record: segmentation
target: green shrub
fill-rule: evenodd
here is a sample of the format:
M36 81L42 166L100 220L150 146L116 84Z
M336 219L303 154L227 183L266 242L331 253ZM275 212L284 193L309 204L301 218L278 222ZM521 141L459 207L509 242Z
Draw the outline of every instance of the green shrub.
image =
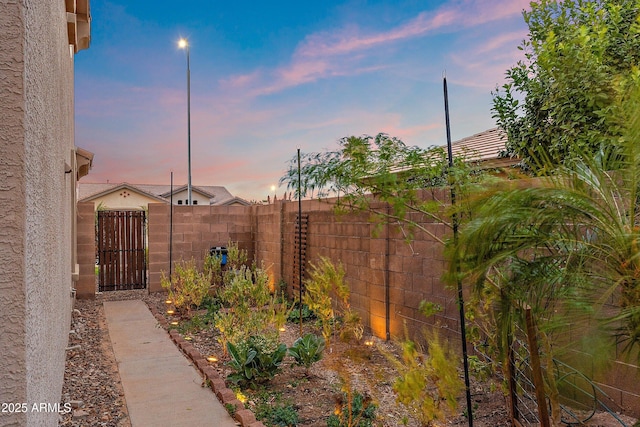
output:
M269 398L268 400L264 399L263 401L256 405L254 411L257 419L264 422L268 426L287 427L296 426L299 421L298 414L293 404L280 402L282 396L276 395L274 399Z
M305 290L303 301L317 316L321 324L324 338L328 342L337 328L339 316L348 321L342 324L347 326L341 335L345 339L354 338L360 341L363 331L359 316L355 311L351 310L349 301L350 295L350 289L344 280L345 272L341 263L336 267L329 259L322 257L317 264L311 263L311 268L309 272L309 279L305 281Z
M307 333L304 337L298 338L288 350L289 355L293 357L297 364L303 366L308 370L312 364L320 360L322 357L325 346L325 341L323 338L311 333Z
M344 391L336 403L335 413L328 418L327 423L327 427L371 427L376 418L377 405L372 402L370 398L364 396L358 392Z
M210 275L211 279L211 285L215 287L220 286L222 283L223 278L222 259L222 255L215 255L207 254L204 259L203 270L205 274Z
M301 312L302 314L302 321L308 321L316 319L315 313L309 309L308 305L302 303L302 308L300 311L300 303L296 302L292 308L287 318L287 321L293 323L300 323Z
M176 327L170 326L171 329L176 329L182 334L192 333L207 329L214 323L214 319L215 313L208 312L204 314L200 314L196 313L187 320L183 321Z
M401 360L387 354L388 359L394 364L400 375L396 380L393 386L397 401L405 406L424 425L430 425L436 420L444 421L447 409L452 413L457 407L457 397L464 387L457 370L458 358L446 342L442 343L437 331L426 335L428 350L428 354L424 353L418 344L406 338L402 343L403 352Z
M225 285L219 289L217 295L223 307L216 315L215 324L220 332L220 342L226 347L227 342L237 343L254 335L263 335L277 340L280 328L285 324L288 313L288 304L271 294L269 288L269 277L265 270L261 268L248 269L245 265L236 270L228 270L225 274Z
M161 286L168 291L169 298L170 298L178 311L185 311L189 315L192 308L200 306L205 296L208 294L211 281L210 277L203 273L199 272L196 268L194 259L188 262L180 262L175 265L175 270L171 276L171 280L162 273L161 282Z
M287 348L285 344L275 342L262 336L252 336L242 341L235 345L229 341L227 347L231 359L227 364L235 371L227 377L232 383L254 385L272 379L280 369L283 360L287 352Z

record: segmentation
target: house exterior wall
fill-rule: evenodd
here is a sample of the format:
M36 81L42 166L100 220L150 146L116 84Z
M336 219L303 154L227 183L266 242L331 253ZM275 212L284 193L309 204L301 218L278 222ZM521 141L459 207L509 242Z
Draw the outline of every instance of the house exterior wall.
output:
M207 197L192 189L192 202L196 205L204 205L208 206L210 203L210 199ZM188 191L186 189L180 192L176 192L173 196L173 202L176 206L180 199L184 205L188 205Z
M3 99L0 110L0 260L3 269L0 280L3 332L0 336L0 353L3 359L0 374L0 402L46 403L60 403L71 310L72 267L72 174L65 174L66 164L73 165L72 152L74 147L73 116L73 60L68 43L65 2L17 1L8 0L3 3L0 19L0 89ZM58 424L58 413L29 411L21 414L0 414L0 426L54 426Z
M121 189L119 190L91 200L94 203L95 209L102 208L110 210L138 210L147 209L149 203L158 203L158 200L152 198L128 189Z
M25 321L26 305L24 242L26 223L25 176L24 163L25 159L24 116L25 102L22 76L24 67L24 29L21 2L12 2L5 2L0 17L0 68L3 76L0 80L0 91L3 100L0 106L0 228L2 232L0 239L0 263L2 270L0 277L0 303L3 308L3 331L0 335L0 354L2 354L2 368L0 372L0 402L25 401L27 390L25 379L26 369L26 325ZM0 418L0 426L23 425L26 421L26 414L10 416L2 414Z

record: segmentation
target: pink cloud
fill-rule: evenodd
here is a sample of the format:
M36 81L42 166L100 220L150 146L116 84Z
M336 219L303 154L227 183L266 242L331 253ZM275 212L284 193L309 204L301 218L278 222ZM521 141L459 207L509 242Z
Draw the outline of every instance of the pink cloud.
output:
M527 35L527 30L521 30L498 35L460 52L448 56L455 66L451 76L453 82L464 86L482 88L490 90L503 81L507 69L516 64L519 60L524 59L524 53L516 48Z
M462 0L448 3L433 12L423 12L412 19L387 31L368 33L353 25L339 29L311 34L302 41L293 54L290 62L269 73L258 71L248 74L234 76L221 83L231 88L246 89L245 95L256 96L276 93L285 89L317 81L323 78L346 75L357 75L376 71L387 66L363 66L359 64L366 58L365 51L374 48L424 36L430 33L448 28L458 31L462 28L467 28L505 19L521 13L528 5L528 0ZM507 34L495 39L494 43L504 44L514 34ZM487 51L495 49L493 45L479 48Z
M497 1L475 0L467 0L446 5L434 12L422 12L418 16L395 28L382 33L361 34L357 27L348 27L342 30L313 34L307 37L298 49L297 54L304 57L310 57L340 55L348 54L353 52L424 35L433 31L450 26L456 25L456 28L475 26L507 18L520 13L529 6L529 0L507 0Z

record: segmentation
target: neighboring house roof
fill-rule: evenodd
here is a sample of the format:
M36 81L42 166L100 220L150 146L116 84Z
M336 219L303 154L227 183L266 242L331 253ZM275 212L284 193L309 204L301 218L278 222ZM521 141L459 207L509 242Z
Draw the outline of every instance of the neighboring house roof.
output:
M237 197L233 197L231 198L220 202L216 205L227 206L237 204L245 206L251 205L251 203L244 199Z
M218 199L223 196L227 195L231 197L231 193L228 192L224 187L214 186L192 186L192 192L197 192L211 199ZM188 190L188 185L184 185L173 188L173 194L175 194ZM166 191L160 194L161 196L166 198L170 198L172 192L170 186Z
M472 160L479 161L488 166L495 167L506 166L516 164L519 160L508 157L501 157L501 153L506 151L506 146L507 138L504 132L500 128L496 127L453 142L452 143L452 153L456 156L466 156L468 160Z
M161 202L168 203L171 195L171 185L165 185L133 184L125 183L79 183L79 201L89 201L112 192L118 190L123 186L127 186L132 189L155 199ZM223 186L192 186L192 191L200 194L208 198L211 205L227 205L229 200L236 199L243 200L235 197ZM187 189L187 184L173 188L173 194L179 193Z
M110 183L104 184L79 183L78 187L79 189L79 201L90 201L108 194L125 189L139 193L163 203L168 203L167 200L143 189L138 186L127 183L111 184Z

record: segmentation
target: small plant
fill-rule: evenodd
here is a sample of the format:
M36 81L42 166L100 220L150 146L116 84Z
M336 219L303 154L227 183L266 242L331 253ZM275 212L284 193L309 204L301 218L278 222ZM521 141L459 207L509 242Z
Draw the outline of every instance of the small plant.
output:
M227 377L232 382L238 384L244 383L252 385L272 379L280 369L283 360L287 351L286 344L278 343L261 336L251 336L245 341L240 342L237 346L230 342L227 343L227 348L231 359L227 364L235 371Z
M302 315L302 321L308 321L316 319L316 315L309 309L308 305L303 303L300 309L300 303L296 302L290 312L286 320L291 323L300 323L300 318Z
M237 410L237 408L234 404L230 403L227 403L223 406L225 406L225 408L231 417L233 417L235 414Z
M322 357L325 346L325 341L323 338L311 333L307 333L304 337L298 338L288 350L289 354L293 357L297 364L305 367L308 371L312 364L320 360Z
M227 246L227 268L231 270L235 270L239 269L243 266L247 265L248 259L248 252L245 250L238 247L237 243L229 242Z
M288 402L282 402L282 397L280 393L273 395L269 393L263 393L259 398L260 402L256 406L254 410L257 419L262 421L268 426L286 427L295 426L298 424L299 420L298 414L294 406Z
M222 255L211 254L207 254L204 259L203 268L204 273L211 277L211 285L215 287L220 286L222 283L223 278L222 259Z
M171 328L178 330L181 334L185 334L192 333L205 329L212 325L214 320L213 315L207 313L203 314L199 314L195 313L191 318L182 322L177 326L173 327L171 324Z
M168 291L169 298L171 299L178 310L185 311L188 316L192 308L200 306L203 300L209 291L211 281L210 277L198 271L196 268L194 260L187 262L181 262L175 265L175 269L170 279L165 276L163 272L161 279L161 286Z
M328 342L336 329L338 317L345 314L349 316L348 328L343 338L347 338L351 335L357 339L362 338L362 331L359 316L349 308L350 289L344 280L345 272L341 264L336 267L329 259L322 257L316 265L311 262L310 277L305 283L305 293L302 300L317 316L321 324L324 338Z
M357 391L353 392L349 387L347 391L342 393L337 399L334 413L327 419L327 427L371 427L376 418L376 413L377 405L371 401L370 397L366 397Z
M463 388L463 384L460 378L456 367L457 357L447 344L441 342L438 334L435 332L426 336L428 348L428 354L424 353L418 344L406 338L402 344L403 355L400 360L387 354L388 359L393 363L400 374L393 386L397 401L409 409L423 425L430 426L436 420L443 420L446 415L446 409L452 412L457 408L456 398ZM442 406L444 401L446 407Z
M360 315L354 310L348 307L343 313L341 318L342 324L341 322L340 339L343 341L348 342L352 340L359 342L361 341L364 333L364 329L362 324Z
M225 274L225 285L219 289L217 295L223 307L216 315L215 326L220 332L220 342L226 347L227 342L237 343L254 335L268 336L276 340L279 335L279 329L285 324L288 313L288 306L286 301L281 301L269 292L269 277L266 271L261 268L250 269L243 265L239 270L228 270Z

